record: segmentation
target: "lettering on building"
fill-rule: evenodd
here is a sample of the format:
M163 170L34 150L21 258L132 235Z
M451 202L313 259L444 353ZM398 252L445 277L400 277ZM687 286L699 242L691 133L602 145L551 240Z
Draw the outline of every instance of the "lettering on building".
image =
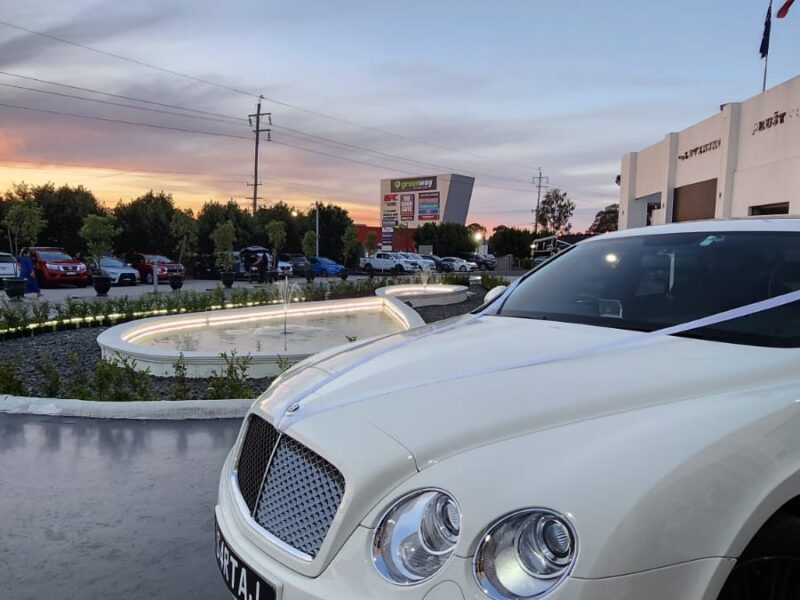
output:
M708 152L716 150L721 147L721 139L717 139L702 145L693 148L678 155L678 159L683 160L687 160L696 156L704 154Z
M754 135L785 124L789 120L795 118L800 119L800 108L783 111L775 111L774 114L762 120L756 122L753 127L752 135Z

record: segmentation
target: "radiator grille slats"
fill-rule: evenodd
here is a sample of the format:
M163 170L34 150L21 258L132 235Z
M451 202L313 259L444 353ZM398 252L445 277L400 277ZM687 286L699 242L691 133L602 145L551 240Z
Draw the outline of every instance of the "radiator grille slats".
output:
M255 522L274 537L298 551L313 558L318 554L337 512L345 490L345 481L340 471L322 457L289 436L281 435L268 422L252 414L239 457L238 480L240 490Z

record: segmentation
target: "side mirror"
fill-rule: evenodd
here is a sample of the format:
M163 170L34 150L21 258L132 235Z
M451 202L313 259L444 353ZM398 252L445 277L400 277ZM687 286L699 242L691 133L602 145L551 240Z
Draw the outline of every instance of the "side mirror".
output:
M497 286L489 290L486 294L484 298L484 304L487 304L493 301L503 294L508 287L504 285L500 285L502 286Z

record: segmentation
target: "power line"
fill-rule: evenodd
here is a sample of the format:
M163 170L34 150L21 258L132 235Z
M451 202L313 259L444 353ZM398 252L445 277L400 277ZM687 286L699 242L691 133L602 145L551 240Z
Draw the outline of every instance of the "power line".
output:
M0 103L0 107L51 114L66 116L91 120L157 129L188 133L198 134L229 138L250 140L250 138L246 136L199 130L146 123L92 116L60 111L22 106L4 103Z
M256 94L213 81L162 67L136 59L107 51L42 32L37 31L0 20L0 24L24 32L100 54L172 75L251 97L260 97ZM329 119L340 123L411 142L462 154L485 160L500 162L522 168L528 169L528 166L493 159L460 149L407 136L342 118L269 97L263 96L264 99L272 103L319 117Z
M45 33L33 30L4 21L0 21L0 25L2 25L34 35L83 49L159 71L164 73L209 85L235 93L257 98L257 94L241 90L224 84L186 74L132 58L106 51L93 47Z
M108 105L164 114L186 118L196 119L227 124L232 124L231 122L223 119L182 113L163 109L145 107L129 104L91 98L58 92L50 90L45 90L12 84L0 82L0 86L10 88L67 98L72 99L91 102Z

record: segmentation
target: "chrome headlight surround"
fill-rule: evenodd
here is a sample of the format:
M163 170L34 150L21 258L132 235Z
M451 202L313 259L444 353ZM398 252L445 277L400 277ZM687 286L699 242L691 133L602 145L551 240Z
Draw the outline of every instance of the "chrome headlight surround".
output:
M531 600L541 598L553 591L567 578L571 571L578 553L578 539L571 521L563 515L552 510L543 508L531 508L508 514L491 525L481 539L473 559L473 572L479 586L492 600Z
M398 500L383 514L373 535L371 547L371 555L375 568L384 579L396 585L409 586L426 582L440 572L454 555L461 531L461 513L456 500L448 493L440 489L428 488L409 493Z

